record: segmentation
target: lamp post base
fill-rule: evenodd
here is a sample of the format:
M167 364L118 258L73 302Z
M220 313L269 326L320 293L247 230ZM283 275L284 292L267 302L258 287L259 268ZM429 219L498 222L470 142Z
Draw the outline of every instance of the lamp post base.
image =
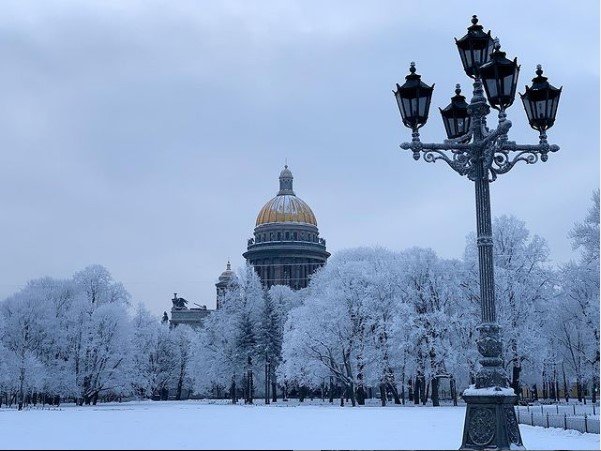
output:
M517 398L512 389L504 388L492 388L480 389L470 388L465 390L462 396L467 405L461 450L497 450L524 449L514 408Z

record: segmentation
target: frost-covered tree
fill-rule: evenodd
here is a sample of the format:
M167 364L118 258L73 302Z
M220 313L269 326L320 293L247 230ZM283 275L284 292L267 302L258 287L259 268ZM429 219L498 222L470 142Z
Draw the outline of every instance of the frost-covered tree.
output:
M80 393L80 402L87 404L96 403L99 395L104 392L120 394L129 390L128 379L131 353L128 332L130 326L127 309L130 297L122 284L113 280L109 272L103 266L93 265L75 274L73 279L76 286L82 294L72 309L77 321L72 339L72 343L75 360L75 379Z
M244 394L246 402L252 402L253 391L262 376L259 365L265 358L265 347L258 344L261 337L262 315L264 311L265 295L260 280L252 267L247 265L239 273L234 284L227 289L224 295L222 308L212 313L204 324L193 352L192 363L194 378L194 385L197 391L205 392L214 388L229 390L233 402L237 402L237 392L241 388Z
M599 254L599 189L593 193L593 204L584 221L575 225L569 236L572 241L573 248L580 251L580 258L563 266L560 271L561 286L559 312L563 320L560 335L562 344L564 348L564 358L575 377L576 381L578 398L582 400L585 382L591 382L594 397L599 385L600 340L599 317L600 277Z
M26 287L0 303L0 348L3 364L10 362L7 366L10 374L0 379L0 390L21 404L30 400L34 402L42 395L42 403L47 399L53 402L61 397L79 398L80 402L94 402L102 394L129 394L132 377L130 363L132 353L130 349L131 324L127 309L129 296L121 284L114 281L106 269L99 266L91 266L78 273L70 280L43 278L29 282Z
M171 331L170 337L173 343L174 355L174 361L176 369L176 394L175 396L177 400L181 400L183 389L186 387L191 387L190 362L192 353L191 352L192 343L195 342L195 333L188 325L179 325Z
M277 381L276 376L278 367L281 363L282 345L284 330L284 323L296 297L293 292L289 287L281 285L276 285L271 287L263 298L263 303L260 313L260 322L258 326L257 345L259 351L264 358L264 364L270 369L266 375L265 395L268 400L268 391L271 390L272 398L273 402L277 400Z
M282 372L288 379L315 386L331 376L346 390L352 403L363 404L367 387L380 387L382 403L386 401L386 392L390 392L398 404L405 398L406 384L416 399L425 398L431 383L434 403L438 403L438 380L442 377L448 378L460 360L456 355L466 355L466 351L458 346L460 334L456 325L462 321L465 311L461 299L460 282L454 271L461 263L439 259L432 250L414 249L397 254L380 248L360 248L341 252L335 256L313 278L303 297L304 303L289 313L284 335Z
M132 319L132 349L134 350L132 359L133 373L132 386L134 391L138 396L164 399L172 382L178 380L181 368L179 360L180 352L176 343L175 336L170 334L170 329L166 323L161 322L140 304Z
M43 388L44 370L40 357L47 338L46 334L48 313L44 311L47 306L39 303L41 295L40 291L36 286L29 285L24 289L9 298L2 303L0 312L3 318L0 340L2 344L7 366L12 377L12 386L20 410L23 406L26 395Z
M459 320L456 303L461 302L461 294L458 289L459 284L454 269L461 266L459 262L448 261L438 258L433 250L414 248L405 252L404 285L403 291L404 303L411 305L413 310L411 317L411 339L415 350L416 376L414 384L414 402L425 403L431 386L432 400L434 405L439 405L439 378L448 376L448 356L457 350L451 347L453 334L457 333L456 324Z

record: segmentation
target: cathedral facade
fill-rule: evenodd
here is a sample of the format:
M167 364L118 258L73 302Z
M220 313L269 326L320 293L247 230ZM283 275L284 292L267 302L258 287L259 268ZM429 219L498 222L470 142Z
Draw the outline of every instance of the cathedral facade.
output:
M311 275L318 269L325 264L330 254L326 249L326 240L320 237L316 218L309 205L297 196L293 189L293 176L287 164L279 175L279 192L261 208L256 219L253 237L248 240L247 249L243 256L249 264L253 266L265 288L269 288L274 285L285 285L294 290L305 288L308 284ZM196 327L201 327L204 320L211 311L204 306L188 309L186 300L175 295L172 301L171 320L165 311L164 321L169 321L171 328L181 324L186 324ZM216 287L216 306L219 310L223 305L226 290L237 278L228 260L226 269L219 277Z

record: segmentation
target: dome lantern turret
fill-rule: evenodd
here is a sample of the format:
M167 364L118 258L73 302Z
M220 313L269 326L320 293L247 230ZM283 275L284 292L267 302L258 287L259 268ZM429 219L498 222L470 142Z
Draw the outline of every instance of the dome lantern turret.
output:
M295 195L293 188L293 176L287 165L285 165L279 176L280 188L278 195Z

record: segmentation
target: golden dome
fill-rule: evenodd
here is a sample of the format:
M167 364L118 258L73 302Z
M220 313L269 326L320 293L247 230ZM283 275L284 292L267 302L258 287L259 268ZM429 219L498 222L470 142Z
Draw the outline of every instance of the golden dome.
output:
M305 223L317 226L317 222L314 214L309 206L302 200L294 195L279 195L268 201L258 214L256 222L256 226L271 223L293 222L300 223Z
M288 222L303 223L317 226L317 222L314 214L309 206L302 200L295 195L292 185L293 181L293 177L291 172L286 164L279 177L280 183L280 189L277 196L268 201L258 214L256 222L256 226L272 223L279 223Z

